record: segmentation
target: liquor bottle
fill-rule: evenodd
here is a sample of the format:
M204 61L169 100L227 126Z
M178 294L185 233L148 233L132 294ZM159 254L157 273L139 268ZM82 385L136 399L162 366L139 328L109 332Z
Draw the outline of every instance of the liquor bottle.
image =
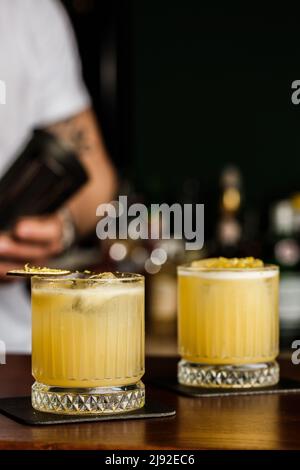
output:
M145 263L145 268L149 292L148 302L149 324L149 328L154 335L166 338L174 336L176 330L177 308L177 265L184 263L184 240L181 238L176 238L171 227L167 229L164 225L169 223L169 221L163 220L159 221L155 214L152 214L150 224L153 231L160 235L166 231L170 231L172 235L170 239L163 239L153 240L148 242L149 256Z
M280 321L280 338L281 348L290 347L293 340L299 337L300 331L300 248L299 209L294 201L291 199L277 202L271 209L271 229L265 251L265 259L270 262L276 264L280 267L280 301L279 305Z
M165 252L167 259L160 267L157 273L151 275L150 290L151 299L150 308L151 327L155 333L173 333L176 325L177 303L177 293L176 266L173 257L167 254L167 250L169 251L168 244L170 248L172 242L178 243L174 239L166 243L161 242L156 250L161 250L161 253ZM155 253L154 249L152 253Z
M219 217L216 228L216 235L211 247L211 256L217 256L234 257L242 255L241 250L242 228L240 217L240 212L242 200L242 181L241 174L238 168L232 165L225 167L221 174L220 183Z

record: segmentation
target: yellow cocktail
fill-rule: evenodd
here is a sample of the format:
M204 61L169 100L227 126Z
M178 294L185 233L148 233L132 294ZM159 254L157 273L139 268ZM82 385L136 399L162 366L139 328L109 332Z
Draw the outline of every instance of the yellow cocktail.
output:
M182 266L178 268L179 303L178 308L179 352L182 358L179 367L179 382L190 385L212 387L246 387L271 385L278 381L279 371L275 358L278 354L278 331L279 327L278 310L278 281L279 275L277 266L265 266L261 261L250 258L229 260L222 258L198 261L188 266Z
M140 380L144 373L144 279L141 275L125 274L110 275L95 277L73 275L58 279L47 279L40 277L32 277L32 369L36 382L33 387L33 406L39 410L66 413L108 413L129 411L144 405L144 386Z

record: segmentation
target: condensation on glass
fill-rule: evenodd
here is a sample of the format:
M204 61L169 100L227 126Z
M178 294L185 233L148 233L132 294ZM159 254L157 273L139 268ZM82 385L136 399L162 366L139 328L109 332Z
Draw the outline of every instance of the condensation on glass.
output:
M185 266L178 267L178 342L181 359L178 366L178 379L180 383L191 386L233 388L263 387L276 384L279 379L279 367L275 359L278 355L279 343L278 293L279 273L277 266L269 265L260 268L230 269Z
M87 276L74 274L57 279L33 276L31 285L32 299L32 372L36 381L32 388L32 404L35 409L56 413L79 414L109 414L129 411L142 407L145 400L145 390L141 379L144 373L144 279L142 275L127 273L116 273L114 278L91 278Z

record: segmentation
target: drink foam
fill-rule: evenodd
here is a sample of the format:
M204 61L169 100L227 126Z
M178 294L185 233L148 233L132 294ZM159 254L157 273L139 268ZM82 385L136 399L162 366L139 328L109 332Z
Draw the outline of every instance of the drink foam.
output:
M190 269L180 268L178 272L179 276L186 276L199 277L205 279L228 280L237 280L241 281L247 279L262 279L275 277L279 274L277 270L273 269L260 270L250 269L252 268L242 270L240 269L224 269L216 270L212 271L203 269L204 270Z

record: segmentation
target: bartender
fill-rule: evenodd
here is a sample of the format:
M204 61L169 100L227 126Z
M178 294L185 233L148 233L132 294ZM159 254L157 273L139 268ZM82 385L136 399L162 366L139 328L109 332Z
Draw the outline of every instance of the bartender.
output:
M82 81L80 63L72 30L66 13L58 0L0 0L0 80L4 81L6 88L6 104L0 104L0 178L29 139L34 128L44 128L75 149L89 176L89 182L70 199L66 205L56 212L46 216L24 217L17 222L10 232L0 232L0 340L5 342L7 352L21 353L30 352L31 337L30 326L30 304L22 281L10 281L5 275L8 270L22 268L26 262L36 265L45 265L50 258L61 253L74 235L83 236L94 229L96 222L96 207L103 202L111 200L116 187L116 179L113 167L108 157L91 105L90 98Z

